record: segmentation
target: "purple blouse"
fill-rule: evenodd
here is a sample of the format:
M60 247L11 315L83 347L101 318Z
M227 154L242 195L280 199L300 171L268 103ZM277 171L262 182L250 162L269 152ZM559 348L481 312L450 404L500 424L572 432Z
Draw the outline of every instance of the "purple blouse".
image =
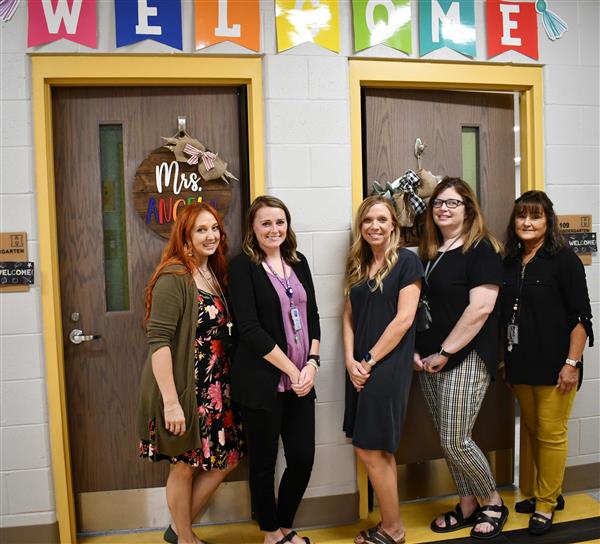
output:
M306 291L292 269L289 279L290 284L294 292L292 299L300 314L302 330L298 331L299 341L296 342L294 329L290 313L291 309L290 300L285 292L285 288L277 277L267 270L268 276L277 293L279 299L287 344L287 356L296 366L300 371L306 364L307 358L309 354L309 345L307 315L307 298ZM291 381L287 374L282 373L278 386L278 392L283 392L291 390Z

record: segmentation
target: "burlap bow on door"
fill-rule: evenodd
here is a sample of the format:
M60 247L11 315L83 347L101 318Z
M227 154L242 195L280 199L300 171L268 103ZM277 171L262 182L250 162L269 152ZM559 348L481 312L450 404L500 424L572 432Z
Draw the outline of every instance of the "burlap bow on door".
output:
M232 173L227 170L227 163L218 154L209 150L199 141L186 135L180 137L164 138L169 143L165 146L173 152L177 161L198 165L198 171L203 180L208 181L222 179L229 184L229 179L238 180Z

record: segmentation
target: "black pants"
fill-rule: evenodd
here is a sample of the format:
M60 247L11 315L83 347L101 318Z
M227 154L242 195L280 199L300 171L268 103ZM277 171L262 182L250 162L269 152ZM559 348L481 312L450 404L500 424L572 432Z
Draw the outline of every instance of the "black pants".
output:
M294 518L310 478L315 452L315 406L313 398L299 397L293 392L286 392L277 394L277 403L272 412L242 407L242 418L248 444L249 462L249 480L255 517L262 531L274 531L281 527L288 528L293 527ZM276 503L274 489L275 468L279 436L281 436L286 460L286 467L279 486L278 499Z

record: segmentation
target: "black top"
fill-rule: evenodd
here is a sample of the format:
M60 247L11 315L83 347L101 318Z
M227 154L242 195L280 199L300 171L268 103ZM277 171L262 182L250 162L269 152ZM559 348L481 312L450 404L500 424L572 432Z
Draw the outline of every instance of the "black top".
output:
M430 329L417 334L416 350L423 358L439 351L441 346L469 304L469 291L478 286L487 284L502 285L502 259L487 239L483 239L463 254L463 246L448 250L431 273L427 282L423 286L423 293L427 298L430 306L432 321ZM480 330L470 343L450 357L442 371L449 371L461 363L471 351L475 350L493 377L499 360L498 346L500 305L498 301Z
M415 324L413 323L401 340L388 354L375 364L363 390L357 393L346 372L346 384L345 409L343 429L354 445L365 449L382 450L392 453L397 450L404 421L411 383L415 335ZM383 290L371 291L366 282L353 287L350 292L354 338L354 357L358 362L373 347L398 312L398 299L400 290L421 278L423 274L422 266L417 256L407 249L400 249L397 263L383 281Z
M232 398L241 404L251 408L271 410L276 402L278 385L281 375L281 371L263 358L278 345L287 354L287 344L279 298L263 266L255 264L246 254L241 253L229 263L229 291L238 339L238 343L232 356L231 385ZM291 266L307 294L307 314L309 346L312 340L320 340L320 326L313 282L307 260L302 254L298 253L300 262ZM315 396L313 388L310 395Z
M508 383L535 385L555 385L560 371L568 355L571 331L580 321L584 326L589 338L589 345L593 346L592 318L584 267L580 260L569 247L565 246L554 257L542 248L526 266L522 289L518 319L519 343L509 352L505 343L505 358ZM501 297L503 322L511 321L513 304L519 292L521 265L521 258L505 258L504 263L504 286Z

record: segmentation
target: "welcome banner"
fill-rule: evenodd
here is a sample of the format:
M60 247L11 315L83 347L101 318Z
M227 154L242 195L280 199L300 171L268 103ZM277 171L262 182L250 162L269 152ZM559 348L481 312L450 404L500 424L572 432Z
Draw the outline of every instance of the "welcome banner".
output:
M27 1L28 9L28 48L52 42L63 38L92 48L97 48L96 21L96 0L31 0Z
M159 42L177 49L182 50L182 31L181 0L114 0L116 29L116 46L121 47L149 39Z
M534 2L503 2L499 0L488 0L486 4L487 40L488 59L507 51L514 50L535 60L539 59L538 48L537 16Z
M311 42L338 53L340 52L339 11L339 5L338 0L275 0L277 39L277 51L281 52L301 44Z
M410 54L412 50L412 40L411 25L412 21L410 0L353 0L352 4L353 8L354 38L355 50L359 51L382 43L401 51Z
M260 11L259 0L195 0L195 25L196 31L195 48L198 50L214 44L226 41L237 43L249 49L256 51L260 51Z
M476 57L476 38L474 0L419 0L419 9L420 57L443 47L447 47L470 57Z

